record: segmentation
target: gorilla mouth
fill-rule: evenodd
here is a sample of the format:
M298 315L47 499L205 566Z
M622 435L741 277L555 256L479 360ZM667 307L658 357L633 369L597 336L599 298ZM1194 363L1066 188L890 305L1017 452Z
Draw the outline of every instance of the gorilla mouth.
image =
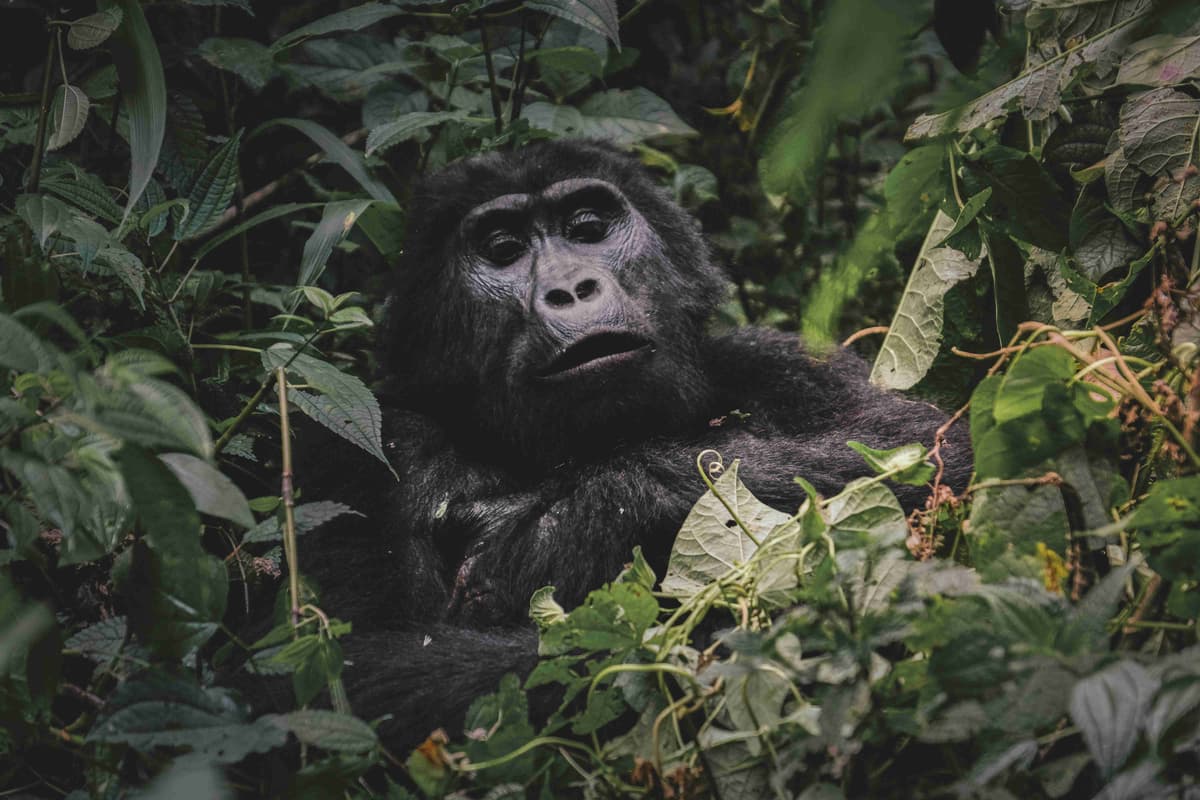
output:
M636 334L625 332L606 331L589 335L575 342L552 361L537 375L541 379L561 379L603 370L635 359L652 344L649 340Z

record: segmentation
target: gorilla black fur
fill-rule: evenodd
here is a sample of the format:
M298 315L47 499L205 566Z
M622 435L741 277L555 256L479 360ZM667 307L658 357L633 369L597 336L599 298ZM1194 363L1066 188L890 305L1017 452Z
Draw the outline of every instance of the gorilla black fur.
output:
M329 612L353 621L354 632L342 642L350 662L343 674L352 704L361 715L394 714L382 731L397 746L415 743L437 726L454 727L474 696L493 688L504 672L527 672L536 661L536 638L527 620L527 600L536 589L551 584L567 609L619 572L639 544L661 577L677 529L704 488L693 466L700 450L716 449L727 462L742 458L741 478L762 500L781 509L796 508L802 500L797 474L828 494L869 470L845 442L854 439L880 449L918 440L928 445L946 417L932 406L888 394L868 385L864 363L845 351L823 361L804 354L794 336L752 327L715 337L705 331L726 286L697 225L633 159L599 143L570 141L539 144L514 153L494 153L455 164L424 182L411 203L407 247L380 331L386 451L400 477L398 484L377 466L339 467L350 484L332 495L368 515L305 542L305 571L317 579ZM943 448L948 484L961 488L970 472L970 448L959 425ZM918 505L927 493L918 487L894 487L907 508Z

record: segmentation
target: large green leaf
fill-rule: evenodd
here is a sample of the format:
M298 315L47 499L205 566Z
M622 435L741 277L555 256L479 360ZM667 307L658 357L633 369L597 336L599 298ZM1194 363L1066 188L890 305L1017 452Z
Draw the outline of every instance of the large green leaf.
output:
M77 50L86 50L97 46L105 41L117 30L124 16L120 7L113 6L93 14L81 18L72 22L68 30L67 42L70 47Z
M247 501L240 489L228 478L208 462L193 455L182 453L169 453L158 456L189 492L197 510L203 513L232 521L248 529L255 527L254 518Z
M139 0L115 0L125 18L113 36L111 51L120 79L122 103L127 112L131 158L130 186L124 213L127 217L144 190L158 163L166 125L166 88L161 60L152 34L144 16Z
M235 73L255 92L261 91L279 72L275 64L273 51L258 42L243 38L212 37L201 43L197 49L200 56L215 67Z
M198 763L230 764L238 762L251 753L265 752L286 743L286 729L269 716L250 722L242 705L227 690L202 688L187 680L160 673L148 673L121 685L106 705L103 716L88 735L88 741L110 744L125 744L140 752L152 753L161 748L189 750Z
M560 17L608 38L620 50L617 0L527 0L525 4L527 8Z
M52 344L43 341L34 333L8 314L0 313L0 367L15 369L20 372L35 372L44 373L54 368L59 359L57 351Z
M946 293L957 284L973 276L978 270L980 263L951 248L931 244L944 239L954 227L954 220L939 210L930 227L889 330L871 371L870 380L877 385L890 389L908 389L921 380L929 369L939 351L943 328L944 301Z
M188 214L176 228L174 235L175 240L185 240L202 234L227 207L233 195L239 177L238 166L238 156L241 134L240 130L214 153L195 179L187 197Z
M561 136L572 136L601 138L623 146L629 146L645 140L667 135L694 136L696 132L674 113L667 102L649 90L640 87L630 90L610 90L593 95L579 108L541 103L530 104L521 114L533 127L551 131Z
M1071 695L1070 712L1103 776L1110 777L1123 765L1135 746L1158 684L1146 669L1132 660L1123 660L1076 683Z
M268 718L283 729L293 734L303 743L338 752L360 753L372 750L378 743L378 737L371 727L358 718L332 711L307 709Z
M39 246L45 251L51 236L63 226L71 216L71 212L65 204L53 197L43 195L23 194L16 198L16 212L31 229Z
M305 414L344 438L360 447L392 469L382 449L382 417L378 402L369 389L357 378L339 370L335 366L303 353L292 358L294 350L291 345L281 344L262 351L262 364L270 372L292 360L287 371L300 375L306 383L322 394L314 395L295 390L288 391L289 399Z
M271 50L277 52L293 46L311 38L341 31L360 30L385 19L405 13L405 10L394 5L375 2L370 2L328 15L284 34L271 45Z
M789 515L771 508L759 501L737 477L738 464L735 460L714 483L714 491L706 492L694 505L676 538L662 585L662 591L674 597L686 599L748 560L759 547L731 516L730 508L761 544L777 526L788 521ZM729 505L728 510L717 494Z

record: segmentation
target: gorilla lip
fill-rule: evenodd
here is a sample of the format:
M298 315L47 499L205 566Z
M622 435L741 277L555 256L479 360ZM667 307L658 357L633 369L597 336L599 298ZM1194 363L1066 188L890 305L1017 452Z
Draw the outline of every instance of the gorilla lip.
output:
M641 356L652 345L649 340L636 334L620 331L604 331L588 335L576 341L552 361L538 374L539 378L549 380L564 379L607 369L633 360Z

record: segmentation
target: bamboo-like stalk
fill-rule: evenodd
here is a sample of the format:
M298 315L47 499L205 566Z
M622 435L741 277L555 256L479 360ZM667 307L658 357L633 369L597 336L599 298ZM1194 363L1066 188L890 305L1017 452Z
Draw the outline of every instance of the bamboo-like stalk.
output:
M279 406L281 429L282 472L281 479L281 493L284 509L284 527L283 536L285 556L288 564L292 627L298 626L300 619L300 598L298 554L294 513L293 477L286 370L282 365L276 369L276 380L279 397Z

